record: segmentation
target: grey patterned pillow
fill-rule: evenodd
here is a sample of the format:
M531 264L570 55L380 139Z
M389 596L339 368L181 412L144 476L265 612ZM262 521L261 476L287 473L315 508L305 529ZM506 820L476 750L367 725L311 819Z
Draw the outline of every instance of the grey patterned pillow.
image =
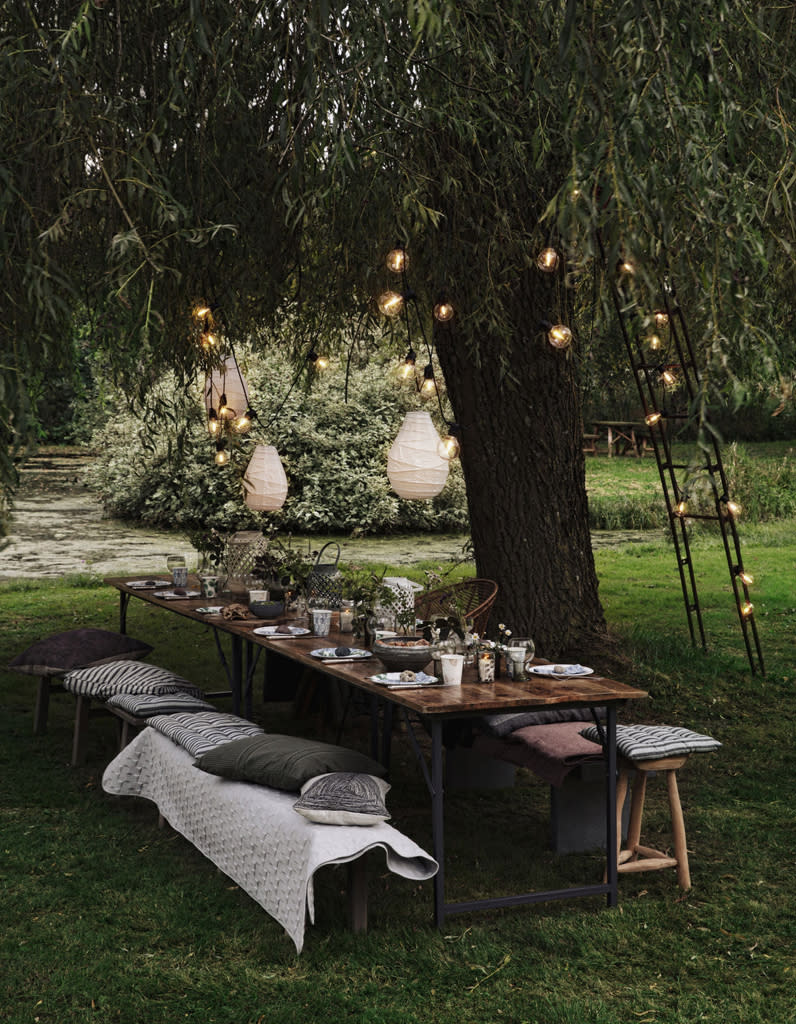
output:
M654 760L669 757L673 757L701 751L712 751L721 746L720 742L712 738L681 727L635 725L625 726L618 725L616 731L618 752L626 758L636 761ZM597 744L602 742L599 732L595 726L581 730L581 735Z
M64 678L64 688L73 693L105 700L115 693L159 694L183 691L199 697L200 689L185 679L166 669L146 663L117 660L93 667L71 671Z
M103 664L110 661L135 660L144 657L152 651L152 646L127 635L96 628L81 628L58 633L38 641L19 654L9 663L9 667L16 671L32 675L60 675L74 669Z
M337 825L371 826L390 819L384 800L390 786L386 781L368 774L345 772L336 772L315 777L309 780L302 786L300 799L293 805L295 810L309 820L317 823Z
M127 693L115 694L108 698L107 703L108 707L115 707L141 718L146 718L156 715L164 715L188 711L216 711L215 706L204 699L182 691L171 693L154 695L146 694L133 694Z
M567 708L565 709L552 709L530 712L495 714L481 716L481 720L487 732L496 737L503 737L521 728L531 726L573 721L593 721L590 709L586 708ZM599 717L604 717L604 709L596 708Z
M224 747L234 740L259 736L263 733L262 727L234 714L214 711L182 712L154 716L149 719L148 725L160 732L198 758L212 751L217 747Z

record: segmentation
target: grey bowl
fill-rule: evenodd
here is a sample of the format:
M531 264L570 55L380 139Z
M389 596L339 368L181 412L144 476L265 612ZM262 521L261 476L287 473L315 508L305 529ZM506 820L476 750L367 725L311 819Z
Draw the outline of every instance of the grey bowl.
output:
M434 658L436 651L436 645L425 642L422 646L417 643L424 638L417 636L385 638L375 641L372 646L372 651L382 662L387 670L400 672L405 670L417 672L425 668Z
M263 619L275 619L282 615L284 611L284 602L278 602L270 601L268 602L253 602L249 604L249 610L255 617Z

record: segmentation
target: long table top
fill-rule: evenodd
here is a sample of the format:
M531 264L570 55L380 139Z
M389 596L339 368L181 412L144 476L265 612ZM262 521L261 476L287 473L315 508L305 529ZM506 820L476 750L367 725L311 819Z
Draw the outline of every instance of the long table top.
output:
M310 668L335 677L424 716L463 717L474 715L561 706L596 706L619 703L648 696L645 691L600 675L596 669L592 676L560 680L538 676L524 683L499 678L492 684L479 684L474 666L465 666L461 685L417 688L389 688L372 681L369 677L384 671L384 666L376 656L358 661L331 662L314 657L311 652L320 648L342 646L359 647L351 634L332 633L324 637L313 636L282 638L267 637L253 632L257 627L286 620L224 619L221 614L209 615L197 612L197 608L225 603L218 598L170 600L159 597L157 589L145 590L128 587L128 578L109 578L104 581L127 595L213 627L239 639L279 653ZM536 658L537 664L550 664L546 659ZM163 587L169 588L169 579L163 579Z

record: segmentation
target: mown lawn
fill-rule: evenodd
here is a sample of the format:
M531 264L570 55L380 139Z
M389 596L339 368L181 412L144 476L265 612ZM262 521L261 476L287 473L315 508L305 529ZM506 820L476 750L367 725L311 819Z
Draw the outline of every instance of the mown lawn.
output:
M32 736L33 686L25 676L0 671L1 734L0 757L0 914L0 1018L9 1024L86 1022L240 1024L323 1020L369 1022L533 1022L537 1024L684 1024L785 1024L796 1021L796 917L794 772L794 627L796 623L796 534L793 520L744 530L745 562L755 572L755 605L768 674L750 674L730 594L723 549L708 539L695 540L710 651L694 650L690 645L671 547L661 539L597 551L602 599L625 666L621 677L649 690L650 699L631 711L634 719L682 724L718 737L724 746L714 754L695 756L680 774L694 888L683 895L671 872L622 877L620 907L609 912L598 899L451 918L441 933L431 926L431 884L415 885L385 872L381 856L372 855L370 931L353 936L343 927L343 871L318 876L317 918L300 957L276 923L175 833L158 829L153 807L103 795L99 779L116 746L113 725L103 718L92 723L86 767L69 768L73 703L54 697L47 737ZM448 803L448 871L452 898L595 878L603 871L599 854L556 856L547 850L548 792L523 772L513 790L452 793ZM46 633L84 625L117 627L117 595L94 578L0 585L0 664ZM217 687L220 673L209 633L133 601L128 630L156 645L151 660L184 673L204 687ZM389 806L396 826L430 848L428 801L408 744L398 740ZM324 733L316 716L297 721L289 704L256 706L256 715L268 729ZM668 843L664 798L653 785L646 820L652 845ZM346 742L365 743L364 723L356 721Z

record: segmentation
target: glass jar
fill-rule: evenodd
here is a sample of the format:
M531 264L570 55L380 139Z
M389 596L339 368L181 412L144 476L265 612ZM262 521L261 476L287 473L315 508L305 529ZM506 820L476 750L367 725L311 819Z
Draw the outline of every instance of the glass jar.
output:
M476 664L479 683L494 683L495 679L495 652L491 650L482 650L477 652L476 659Z
M507 676L515 682L526 681L530 678L529 670L535 651L535 645L530 638L519 638L512 637L506 647L505 652Z

